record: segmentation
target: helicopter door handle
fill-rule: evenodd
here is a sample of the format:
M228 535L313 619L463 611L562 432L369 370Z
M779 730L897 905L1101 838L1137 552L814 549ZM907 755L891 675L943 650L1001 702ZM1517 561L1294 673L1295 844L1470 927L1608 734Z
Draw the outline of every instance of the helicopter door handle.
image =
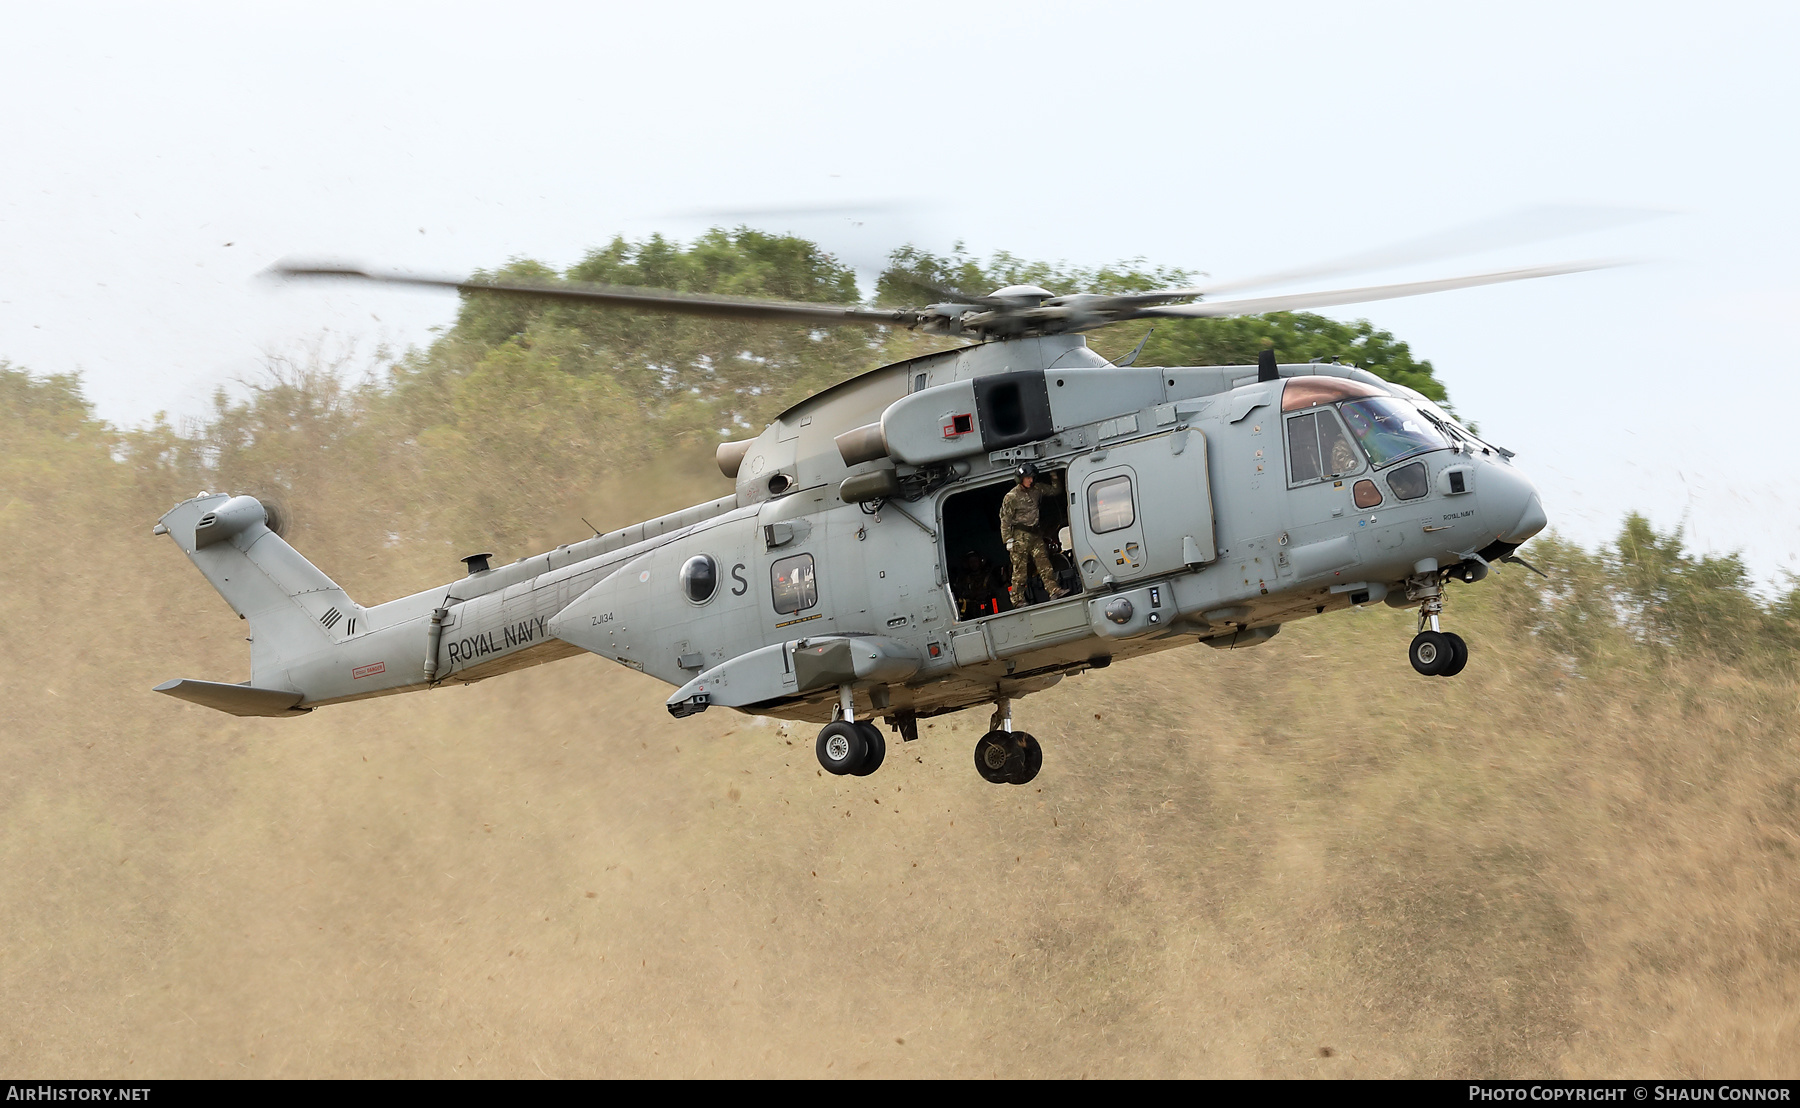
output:
M1441 525L1435 526L1427 524L1423 528L1424 532L1429 533L1441 530L1450 529L1449 525Z

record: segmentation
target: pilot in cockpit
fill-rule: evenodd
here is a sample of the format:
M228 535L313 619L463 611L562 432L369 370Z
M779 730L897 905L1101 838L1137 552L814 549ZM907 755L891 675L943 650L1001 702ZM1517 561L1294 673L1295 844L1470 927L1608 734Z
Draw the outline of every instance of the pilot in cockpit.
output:
M1358 453L1334 421L1327 419L1323 422L1323 433L1332 439L1329 449L1330 471L1333 475L1342 475L1354 472L1359 468L1360 460Z

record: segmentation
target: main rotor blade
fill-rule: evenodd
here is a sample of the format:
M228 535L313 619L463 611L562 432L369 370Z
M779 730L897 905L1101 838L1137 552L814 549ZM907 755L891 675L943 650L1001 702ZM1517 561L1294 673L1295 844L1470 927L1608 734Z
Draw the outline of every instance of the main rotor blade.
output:
M1005 307L1007 302L989 295L972 295L899 271L889 270L881 275L888 280L928 294L939 302L947 304L998 307Z
M1624 264L1620 261L1591 260L1433 280L1357 288L1303 293L1230 301L1142 307L1130 314L1137 317L1210 318L1266 314L1272 312L1302 310L1407 297L1443 291L1596 270Z
M1211 295L1433 261L1621 226L1666 214L1655 210L1571 205L1542 205L1518 209L1501 215L1312 265L1204 285L1116 297L1117 302L1146 304L1195 296Z
M917 319L917 313L907 310L874 310L857 307L782 301L711 297L649 288L579 283L542 283L478 280L366 270L339 263L277 263L270 271L277 276L292 278L335 278L471 292L485 292L598 304L613 307L726 319L792 321L818 325L911 326Z

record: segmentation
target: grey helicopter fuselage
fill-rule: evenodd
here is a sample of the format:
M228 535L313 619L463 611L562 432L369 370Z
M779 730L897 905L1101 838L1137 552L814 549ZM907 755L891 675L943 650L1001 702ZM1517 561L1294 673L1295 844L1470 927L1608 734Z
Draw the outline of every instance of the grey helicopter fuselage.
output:
M333 703L480 679L587 651L677 686L668 706L678 716L717 706L821 723L844 711L904 721L1024 696L1086 669L1180 645L1249 646L1268 640L1286 622L1363 603L1430 604L1447 576L1473 582L1546 523L1535 489L1504 452L1479 440L1418 395L1358 369L1331 364L1177 368L1116 367L1091 351L1079 334L985 342L880 368L815 395L781 415L753 440L720 448L720 466L737 481L733 495L493 569L477 556L467 577L402 599L363 608L271 531L256 500L208 493L173 508L159 523L252 626L252 679L245 685L173 680L160 691L238 715L287 715ZM1026 461L1054 488L1072 596L975 612L955 590L960 560L991 554L998 534L991 510Z

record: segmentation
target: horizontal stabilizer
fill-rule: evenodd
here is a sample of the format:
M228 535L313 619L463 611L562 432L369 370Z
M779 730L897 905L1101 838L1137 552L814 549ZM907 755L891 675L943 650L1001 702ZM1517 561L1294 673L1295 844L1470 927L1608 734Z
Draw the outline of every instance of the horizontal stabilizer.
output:
M311 710L296 707L302 698L302 693L252 687L246 684L234 684L188 679L173 679L155 687L155 691L237 716L294 716Z

